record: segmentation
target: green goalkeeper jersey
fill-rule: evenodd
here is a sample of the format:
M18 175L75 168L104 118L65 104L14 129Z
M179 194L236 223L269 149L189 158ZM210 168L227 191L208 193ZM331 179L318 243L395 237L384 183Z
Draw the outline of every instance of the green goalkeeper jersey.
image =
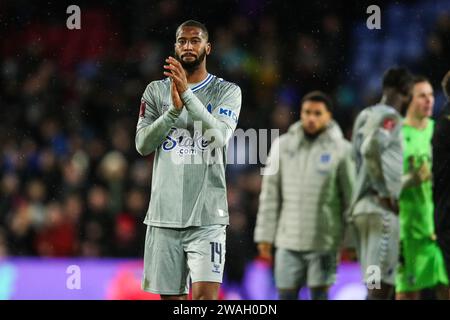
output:
M399 205L400 205L400 231L401 239L408 238L418 239L429 238L434 234L434 207L432 193L432 179L431 175L432 157L431 141L433 133L434 125L433 120L429 119L427 127L421 130L403 123L402 129L404 144L404 171L405 177L412 176L413 172L417 172L422 166L422 179L417 180L409 185L405 185L401 193Z
M136 131L136 148L142 156L155 152L152 178L151 197L148 211L144 222L149 225L161 227L178 228L216 224L229 224L225 173L227 144L236 127L241 106L241 89L236 85L209 74L203 81L190 87L181 97L184 103L184 108L180 111L173 106L171 95L171 80L167 78L163 80L150 82L142 96L140 113Z

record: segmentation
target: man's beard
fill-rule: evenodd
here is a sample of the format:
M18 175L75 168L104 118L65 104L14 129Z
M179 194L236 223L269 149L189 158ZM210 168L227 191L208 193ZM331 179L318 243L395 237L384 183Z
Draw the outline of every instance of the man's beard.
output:
M325 132L327 128L325 127L319 130L314 133L309 133L303 128L304 135L307 140L309 141L313 141L320 135L324 132Z
M205 58L206 56L206 50L202 50L204 51L194 60L192 61L184 61L175 51L175 58L180 62L182 66L186 71L187 73L191 73L198 69L201 64Z

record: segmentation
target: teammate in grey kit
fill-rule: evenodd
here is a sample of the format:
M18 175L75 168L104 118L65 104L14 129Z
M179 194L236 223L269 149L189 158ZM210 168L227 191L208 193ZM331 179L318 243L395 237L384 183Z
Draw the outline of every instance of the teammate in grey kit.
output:
M229 222L225 178L225 160L227 144L236 127L241 105L241 92L238 86L208 73L206 69L206 57L211 51L211 45L208 41L208 32L204 25L196 21L188 20L180 25L176 32L175 57L168 57L164 66L166 79L152 82L148 85L142 97L140 114L136 134L136 149L142 155L155 154L153 169L150 205L144 222L147 226L144 259L143 290L160 294L162 299L187 299L190 278L192 282L192 299L217 299L225 262L225 229Z
M358 253L363 276L368 285L368 299L388 299L392 297L399 254L399 239L398 200L402 186L403 156L401 129L402 123L400 111L407 106L410 100L413 77L405 68L392 68L386 71L383 80L383 97L379 104L364 109L358 116L354 124L352 141L357 173L356 182L352 198L352 218L355 228L358 245ZM375 279L376 275L380 275L380 279Z
M341 246L346 225L348 206L350 202L354 180L354 164L352 158L350 143L345 139L339 126L332 118L333 107L331 99L325 94L319 91L313 91L303 97L301 104L301 120L293 124L286 133L272 143L268 165L274 175L264 175L254 236L261 257L274 260L275 283L279 294L279 299L297 300L299 290L306 285L310 290L311 298L315 300L328 300L328 289L335 282L338 252ZM276 247L275 257L272 257L272 249Z

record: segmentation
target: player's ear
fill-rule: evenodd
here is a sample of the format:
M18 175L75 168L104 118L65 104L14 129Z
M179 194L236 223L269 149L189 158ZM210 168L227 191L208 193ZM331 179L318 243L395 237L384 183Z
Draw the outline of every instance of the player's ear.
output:
M209 41L206 46L206 54L209 55L211 50L211 44Z

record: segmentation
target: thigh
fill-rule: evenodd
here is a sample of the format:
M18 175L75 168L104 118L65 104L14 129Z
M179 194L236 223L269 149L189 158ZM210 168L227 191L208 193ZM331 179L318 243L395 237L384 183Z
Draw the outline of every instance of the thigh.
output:
M360 265L362 275L363 279L366 279L366 273L367 269L370 264L369 252L370 250L369 234L370 224L370 214L363 214L355 216L354 219L355 236L357 243L357 254Z
M448 285L448 278L446 274L445 267L441 251L436 242L431 239L426 238L422 239L404 238L402 241L402 250L404 257L403 263L402 263L397 276L397 280L399 291L416 291L428 288L432 288L440 284Z
M205 226L188 228L184 233L183 240L183 246L187 256L187 262L189 269L191 279L193 283L202 281L207 282L216 282L221 283L223 278L223 273L225 261L225 255L226 251L225 247L226 241L226 225L211 225Z
M400 251L400 234L399 219L398 215L387 211L382 217L382 232L381 237L379 263L381 270L381 281L391 285L395 285L395 279L399 261Z
M275 255L275 277L276 287L280 290L286 290L295 289L296 290L305 285L306 279L306 266L305 262L302 258L302 253L282 248L277 248Z
M185 256L183 250L181 238L181 233L180 229L161 228L148 225L147 230L144 253L144 271L142 283L142 289L154 293L164 295L180 295L188 293L188 270Z
M327 251L325 252L312 252L307 255L307 284L309 288L331 286L335 281L336 277L337 263L337 252L333 251Z
M367 214L359 216L354 220L358 230L360 244L361 248L360 261L364 280L367 280L368 276L373 275L376 273L380 275L381 281L391 285L395 285L395 278L399 257L399 227L398 216L390 212L386 212L382 214Z

